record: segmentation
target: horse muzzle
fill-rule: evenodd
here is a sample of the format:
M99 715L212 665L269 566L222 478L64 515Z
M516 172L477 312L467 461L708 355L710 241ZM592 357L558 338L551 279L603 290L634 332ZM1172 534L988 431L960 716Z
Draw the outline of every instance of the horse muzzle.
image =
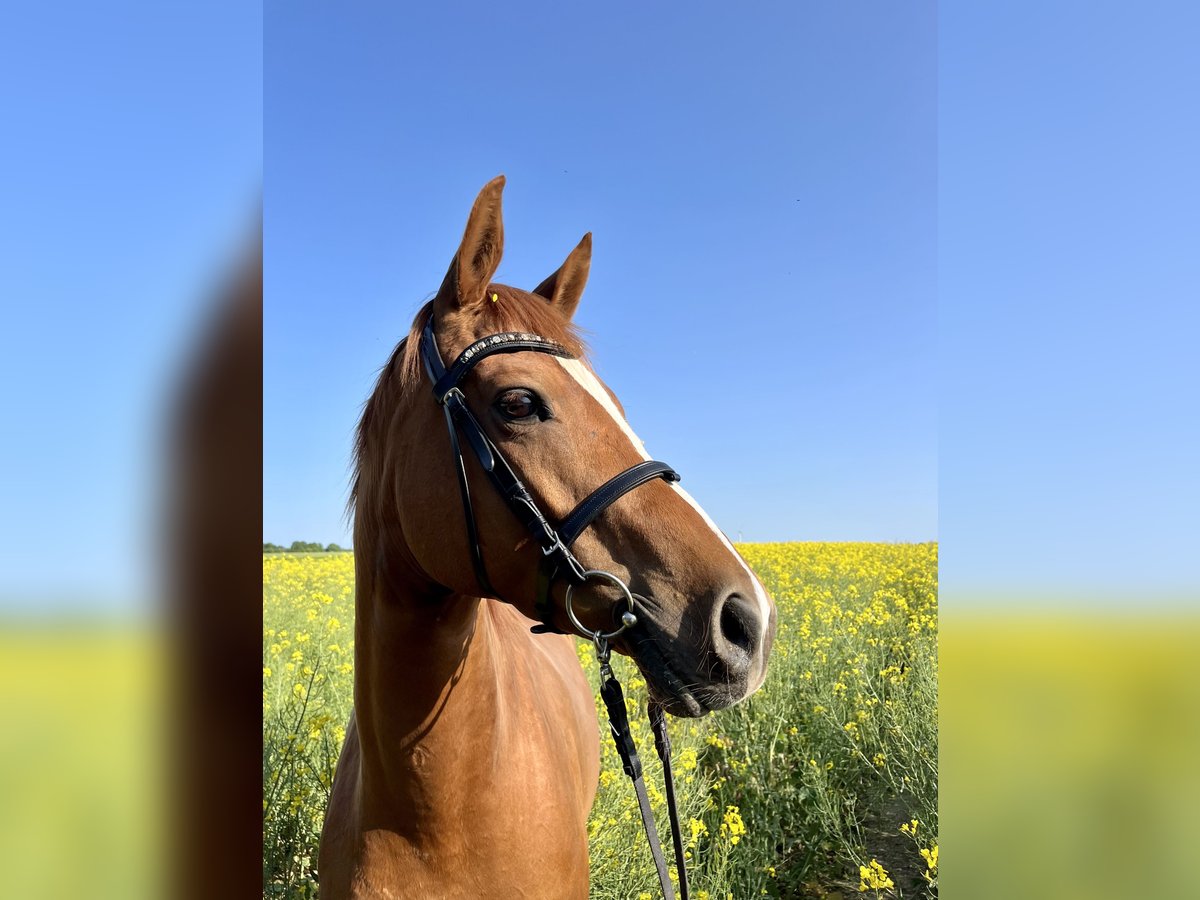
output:
M755 607L739 595L732 592L712 607L711 621L694 630L696 639L689 639L686 628L668 629L660 623L653 603L638 595L638 624L629 630L620 643L639 668L646 681L651 698L673 716L695 718L732 705L742 700L760 684L766 648L761 645L761 629Z

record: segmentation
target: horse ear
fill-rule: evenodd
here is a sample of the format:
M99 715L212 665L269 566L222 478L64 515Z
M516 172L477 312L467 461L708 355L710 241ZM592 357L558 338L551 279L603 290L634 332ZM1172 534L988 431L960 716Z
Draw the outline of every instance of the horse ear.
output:
M568 320L572 318L578 305L585 287L589 273L592 245L592 236L590 232L585 235L560 268L541 283L533 292L545 298Z
M506 178L501 174L485 185L474 202L460 246L451 262L448 272L434 300L434 315L439 316L482 301L487 287L496 273L503 252L503 225L501 211L501 197Z

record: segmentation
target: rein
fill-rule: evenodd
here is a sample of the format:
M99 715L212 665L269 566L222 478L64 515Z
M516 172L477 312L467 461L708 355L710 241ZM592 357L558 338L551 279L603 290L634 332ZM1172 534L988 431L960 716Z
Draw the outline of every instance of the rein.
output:
M512 332L491 335L472 343L447 369L437 347L432 316L421 333L420 352L437 403L443 408L453 454L476 579L483 594L500 597L486 573L459 434L465 438L478 462L511 511L534 538L543 553L538 568L535 607L541 621L531 632L564 634L553 623L552 585L560 576L567 581L566 611L573 628L593 642L600 668L600 693L608 712L610 729L625 771L633 783L641 816L665 899L676 900L642 776L642 765L630 730L623 692L610 664L610 641L637 624L635 596L621 579L608 572L586 569L569 547L596 517L622 496L640 486L659 478L675 483L681 477L664 462L644 461L624 470L588 495L554 528L468 407L460 383L479 361L493 354L532 351L569 359L575 357L560 344L535 334ZM613 632L588 630L576 617L572 601L574 591L589 581L606 581L621 590L626 608ZM651 702L647 707L658 754L662 761L681 900L689 898L683 848L670 762L670 745L663 709Z

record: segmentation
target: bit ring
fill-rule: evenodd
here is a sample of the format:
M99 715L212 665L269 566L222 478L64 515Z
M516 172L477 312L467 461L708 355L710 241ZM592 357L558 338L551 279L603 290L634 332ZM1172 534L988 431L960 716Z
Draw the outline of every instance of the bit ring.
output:
M582 575L583 581L579 584L568 584L566 592L565 607L570 621L581 635L595 641L601 639L607 641L621 634L627 629L637 623L637 617L634 611L636 605L629 587L619 578L611 573L600 570L587 570ZM605 580L618 588L623 593L628 609L621 615L621 626L611 632L593 631L585 627L577 617L573 609L572 598L574 589L587 583L591 579Z

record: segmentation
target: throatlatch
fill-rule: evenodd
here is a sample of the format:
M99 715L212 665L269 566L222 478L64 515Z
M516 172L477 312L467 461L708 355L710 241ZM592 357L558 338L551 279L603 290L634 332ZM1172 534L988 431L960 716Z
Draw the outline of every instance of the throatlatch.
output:
M594 643L600 668L601 694L608 712L611 731L627 775L631 778L665 900L676 900L642 776L642 765L630 730L623 691L611 667L609 641L637 624L635 597L625 583L612 573L587 569L572 553L570 545L602 512L631 490L659 478L675 483L681 478L667 463L645 460L608 480L577 505L555 529L470 410L459 384L479 361L493 354L529 351L546 353L562 358L575 358L564 346L533 333L513 332L490 335L471 344L447 370L437 347L432 315L421 334L420 353L437 402L443 408L456 469L476 579L482 593L500 598L489 579L483 557L459 435L461 430L482 468L519 521L531 533L541 550L535 604L541 623L530 629L536 633L563 633L553 623L552 586L560 576L567 581L566 613L574 629ZM613 631L591 631L580 622L573 609L573 592L590 580L606 580L621 590L626 607ZM652 702L648 708L657 751L662 760L681 900L689 899L683 847L670 764L670 747L663 710Z

